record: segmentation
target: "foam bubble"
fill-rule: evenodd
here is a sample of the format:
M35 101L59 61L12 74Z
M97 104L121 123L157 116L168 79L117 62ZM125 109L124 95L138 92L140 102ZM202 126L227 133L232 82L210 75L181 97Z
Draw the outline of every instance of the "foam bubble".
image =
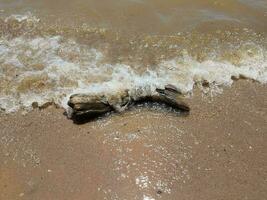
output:
M155 200L153 197L145 195L143 195L143 200Z
M6 23L10 21L14 21L14 20L18 22L24 22L22 21L31 22L38 22L41 20L39 19L33 15L31 14L33 13L28 12L27 13L23 15L15 14L11 15L8 17L6 17L4 21L6 22Z
M156 87L163 87L167 84L173 84L184 93L188 93L192 92L194 85L198 83L207 83L209 89L213 90L225 86L230 86L233 82L232 77L244 77L258 81L262 83L267 83L267 73L266 50L262 47L252 44L245 44L246 48L242 48L238 56L238 62L234 63L228 60L208 59L202 62L197 61L184 52L184 55L170 60L163 61L152 69L141 73L134 66L130 66L122 63L115 64L111 64L103 62L104 56L101 52L88 46L79 44L75 41L58 36L53 37L37 37L33 38L19 37L11 39L2 38L0 41L0 92L1 96L0 101L0 108L6 112L13 112L21 108L30 109L33 102L43 105L47 102L53 102L60 105L66 109L68 108L67 103L69 96L74 93L115 93L122 90L127 89L134 92L138 88L143 88L143 91L146 95L152 93Z

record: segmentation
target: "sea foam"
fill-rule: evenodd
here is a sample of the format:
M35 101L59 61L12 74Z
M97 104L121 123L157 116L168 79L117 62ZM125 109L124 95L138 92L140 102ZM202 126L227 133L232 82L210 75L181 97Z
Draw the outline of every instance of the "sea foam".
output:
M21 36L12 39L8 39L3 37L0 40L0 109L7 113L22 109L30 110L34 101L40 106L48 102L53 102L67 109L67 102L70 95L76 93L115 93L121 90L128 89L132 91L138 88L144 88L148 91L153 92L157 86L160 88L167 84L173 84L184 94L191 93L196 84L200 85L204 91L210 90L219 92L222 86L230 86L233 82L233 77L237 78L243 77L263 83L267 83L267 74L266 49L250 43L245 45L254 48L248 48L240 53L238 63L234 64L226 60L221 60L207 59L201 62L193 58L185 51L183 55L172 59L163 61L158 64L152 70L150 69L139 71L133 66L121 63L111 64L104 61L104 54L98 50L86 45L79 44L73 40L67 39L60 36L28 38ZM201 86L205 83L205 87Z

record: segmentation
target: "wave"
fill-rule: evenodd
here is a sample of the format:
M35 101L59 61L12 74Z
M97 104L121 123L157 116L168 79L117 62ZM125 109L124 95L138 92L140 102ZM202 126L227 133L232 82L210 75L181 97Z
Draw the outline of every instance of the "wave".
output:
M67 101L70 95L76 93L113 94L119 91L127 89L133 91L140 88L147 92L151 92L168 84L174 84L183 94L191 94L195 85L199 86L203 92L209 92L216 93L221 92L222 86L229 86L233 83L233 79L237 79L241 77L251 79L263 83L267 83L267 52L265 47L250 41L244 42L234 51L229 53L229 55L219 58L212 56L199 60L192 56L188 50L184 49L182 53L170 59L164 59L150 67L137 67L133 62L132 64L120 62L115 63L107 62L105 53L87 44L81 44L74 39L70 39L59 35L54 36L48 35L44 36L36 35L32 37L21 35L14 37L7 37L7 35L2 35L0 39L0 110L7 113L13 112L20 109L31 110L34 104L40 106L52 102L66 109L67 109ZM29 17L13 16L6 20L18 20L19 23L29 20ZM35 18L35 22L39 21Z

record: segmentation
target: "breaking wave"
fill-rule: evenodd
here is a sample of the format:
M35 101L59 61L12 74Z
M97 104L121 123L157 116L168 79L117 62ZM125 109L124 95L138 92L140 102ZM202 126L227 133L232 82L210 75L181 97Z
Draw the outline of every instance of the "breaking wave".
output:
M157 87L163 87L167 84L173 84L185 94L190 94L196 84L204 91L219 92L223 86L229 86L233 83L233 79L237 79L241 77L251 79L263 83L267 83L267 52L265 47L254 43L250 41L242 43L231 56L224 59L217 59L211 56L200 61L189 54L188 50L183 50L181 54L170 59L162 60L153 66L141 70L133 64L107 62L105 58L105 54L100 50L90 46L81 44L74 39L70 39L60 35L46 36L35 35L31 37L23 35L12 37L2 34L0 41L0 110L7 113L16 111L20 109L31 110L33 103L38 103L38 107L52 102L62 107L67 108L67 101L69 96L74 93L115 93L118 91L126 89L133 90L137 88L145 88L151 90ZM11 20L16 20L17 23L37 23L38 19L34 17L16 16L12 16L6 19L5 23Z

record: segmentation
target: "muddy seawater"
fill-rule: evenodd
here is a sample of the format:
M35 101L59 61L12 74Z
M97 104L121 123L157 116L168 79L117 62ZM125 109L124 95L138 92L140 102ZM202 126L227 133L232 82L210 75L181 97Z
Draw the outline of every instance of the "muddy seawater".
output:
M247 78L263 83L267 81L266 47L267 19L267 3L263 1L228 0L223 2L210 0L200 1L147 1L134 1L130 0L110 1L79 0L74 2L64 1L0 1L0 12L0 107L3 112L11 112L21 109L30 110L34 102L41 106L46 103L51 102L65 108L69 95L80 92L93 93L110 93L125 89L148 88L154 89L169 84L173 84L185 94L191 95L194 86L198 85L205 92L220 92L220 86L230 86L234 79Z

